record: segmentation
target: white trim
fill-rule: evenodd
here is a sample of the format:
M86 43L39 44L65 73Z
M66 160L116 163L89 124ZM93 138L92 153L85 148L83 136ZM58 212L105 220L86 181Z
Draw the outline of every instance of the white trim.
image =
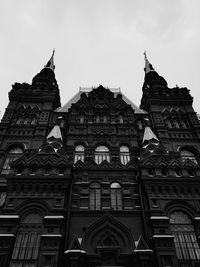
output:
M169 217L165 216L152 216L151 215L150 220L169 220Z
M134 252L149 252L153 253L153 250L149 249L140 249L142 250L135 249Z
M17 219L20 217L17 215L0 215L0 219Z
M75 250L67 250L63 253L69 254L67 253L84 253L85 255L86 251L77 249L73 249Z
M44 219L64 219L64 216L58 216L54 215L50 216L51 215L47 216L44 216Z
M39 236L43 237L62 237L62 235L58 234L43 234Z
M15 237L15 235L13 234L0 234L0 237Z
M197 220L200 220L200 217L196 217L193 219Z

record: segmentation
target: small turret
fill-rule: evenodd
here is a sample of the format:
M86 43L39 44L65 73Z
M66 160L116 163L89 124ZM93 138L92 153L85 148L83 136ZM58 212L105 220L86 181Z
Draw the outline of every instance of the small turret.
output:
M57 82L55 78L55 74L54 71L55 67L54 62L54 55L55 51L54 49L51 57L47 63L41 71L34 77L32 81L32 85L36 87L56 86L57 88Z

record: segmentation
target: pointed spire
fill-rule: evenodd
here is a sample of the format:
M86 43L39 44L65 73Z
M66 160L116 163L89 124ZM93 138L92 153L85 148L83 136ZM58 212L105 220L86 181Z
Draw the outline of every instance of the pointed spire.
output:
M145 62L145 74L149 73L151 71L155 71L152 65L147 58L147 55L145 50L144 54Z
M55 50L54 48L52 55L50 59L44 67L44 68L48 68L52 70L53 72L55 68L54 62L54 58Z
M60 127L59 125L55 125L54 127L48 135L47 138L47 140L52 139L52 138L55 139L62 141L62 136L61 132Z

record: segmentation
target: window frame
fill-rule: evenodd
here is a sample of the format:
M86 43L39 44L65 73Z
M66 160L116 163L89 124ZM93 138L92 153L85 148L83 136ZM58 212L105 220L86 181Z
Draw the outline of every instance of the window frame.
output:
M94 159L95 163L99 165L104 161L106 161L110 163L110 151L108 147L103 145L99 145L101 146L97 146L94 153Z
M89 209L92 210L101 210L101 185L97 182L93 182L90 184L89 191Z
M117 210L119 211L123 210L123 206L122 193L122 188L120 183L116 182L112 182L110 185L110 191L111 203L111 207L113 210Z

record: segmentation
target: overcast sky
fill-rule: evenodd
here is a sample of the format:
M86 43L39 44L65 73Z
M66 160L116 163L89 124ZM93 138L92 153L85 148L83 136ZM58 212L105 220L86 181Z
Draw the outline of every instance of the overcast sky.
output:
M144 60L143 51L147 50L147 55L155 70L167 80L169 87L174 87L177 83L178 87L188 87L194 99L194 108L200 114L200 88L199 84L200 70L200 0L194 0L7 0L0 2L0 33L1 37L0 46L0 78L1 96L0 109L2 114L8 103L8 93L15 82L32 82L32 78L41 70L51 56L53 48L55 48L56 77L59 85L62 105L66 103L81 87L89 87L101 85L115 88L119 86L124 94L139 106L142 93L142 87L144 76Z

